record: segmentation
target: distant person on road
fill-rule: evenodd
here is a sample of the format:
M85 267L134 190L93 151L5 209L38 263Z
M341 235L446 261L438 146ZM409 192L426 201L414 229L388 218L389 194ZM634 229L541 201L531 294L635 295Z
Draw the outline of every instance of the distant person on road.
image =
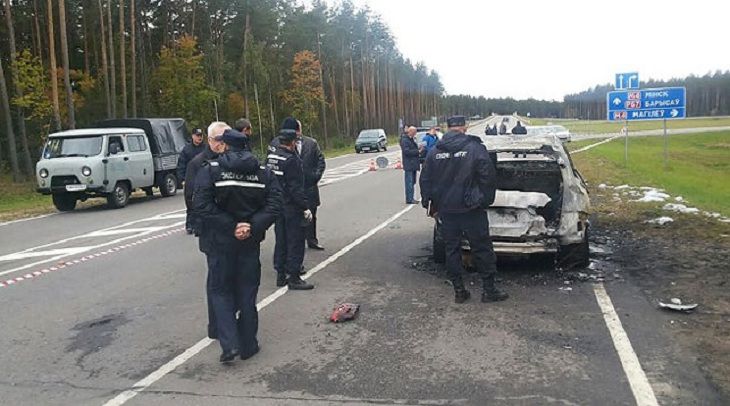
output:
M425 143L423 150L421 154L421 162L423 162L426 156L431 149L435 146L439 139L438 136L438 127L432 126L422 139Z
M276 285L280 287L285 286L292 290L309 290L315 287L301 278L302 269L305 252L305 229L312 220L312 216L305 186L305 176L301 159L297 151L297 136L296 129L298 124L296 119L290 117L285 119L278 137L278 145L268 155L266 164L277 176L283 190L284 204L282 213L277 220L275 225L276 241L274 253L274 268L277 273Z
M213 123L208 131L225 144L225 151L217 158L204 163L196 178L193 199L195 211L202 219L199 243L201 251L206 254L208 266L207 294L213 309L215 327L214 331L209 330L209 336L218 337L222 350L219 362L230 363L238 357L244 360L253 356L260 351L257 339L258 323L256 299L260 283L260 245L265 237L266 230L272 225L281 211L282 203L282 193L277 179L269 169L262 169L257 159L250 152L245 151L246 137L222 123Z
M185 145L178 158L177 167L177 173L178 189L183 187L183 184L186 178L187 164L197 155L204 151L205 147L203 140L203 133L202 129L197 128L192 131L191 142ZM186 217L186 232L191 235L193 231L191 221L190 210L188 210Z
M505 123L503 122L502 122L499 129L499 135L503 135L507 134L507 128Z
M522 126L521 122L518 120L516 125L517 126L513 127L512 132L513 135L525 135L527 134L527 130L526 127Z
M252 135L252 128L251 123L248 119L244 118L240 118L235 121L233 128L244 135L247 139L246 147L249 152L250 150L250 138Z
M446 266L449 278L454 288L456 303L462 303L469 299L471 293L465 288L462 277L462 254L461 250L462 236L466 236L469 242L477 271L481 275L483 285L482 302L500 301L508 298L507 294L496 287L496 258L489 232L489 223L486 210L494 201L496 190L496 176L493 165L487 150L478 137L466 135L466 121L464 116L455 116L448 119L449 130L428 156L426 160L420 182L423 207L427 209L430 216L440 219L442 233L446 247Z
M417 173L420 169L420 162L419 158L424 147L416 144L415 137L417 130L414 126L410 126L400 140L400 145L402 153L402 163L404 172L405 188L405 198L406 204L415 204L419 202L414 199L414 191L417 177Z

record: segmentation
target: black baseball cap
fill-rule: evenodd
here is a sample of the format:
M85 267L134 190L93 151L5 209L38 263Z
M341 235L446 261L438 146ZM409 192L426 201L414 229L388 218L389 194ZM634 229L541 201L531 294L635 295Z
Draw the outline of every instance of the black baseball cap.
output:
M447 119L447 123L448 127L459 127L466 126L466 117L464 116L458 115L460 116L454 116L450 117Z
M194 135L198 135L202 136L203 134L203 130L199 128L196 128L192 130L192 134Z

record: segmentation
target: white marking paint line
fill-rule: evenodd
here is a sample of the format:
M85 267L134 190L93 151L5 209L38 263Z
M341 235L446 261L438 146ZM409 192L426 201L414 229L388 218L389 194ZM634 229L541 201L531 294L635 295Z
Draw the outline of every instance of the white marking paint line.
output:
M653 390L644 371L641 366L637 355L633 349L629 339L616 312L611 300L603 284L594 284L594 291L598 304L601 309L606 325L609 331L623 368L628 380L635 399L638 406L659 406Z
M612 137L602 141L592 144L586 146L577 150L573 151L571 151L571 154L576 154L593 148L600 145L605 144L614 140L618 138L622 138L625 136L621 135L617 135L617 136Z
M0 222L0 227L12 224L28 221L40 219L59 214L60 213L51 213L49 214L41 215L33 217L25 218L3 222Z
M104 404L104 406L120 406L124 404L187 361L202 351L214 341L208 338L203 338L185 351L144 378L133 385L130 389L126 390ZM408 206L352 242L307 272L304 279L308 279L318 272L322 270L375 234L412 209L416 205L408 205ZM260 311L273 302L282 296L289 290L286 286L275 291L258 303L256 309Z
M78 253L116 244L123 241L148 235L154 232L179 226L184 224L186 222L177 222L168 226L151 231L148 231L130 235L96 245L84 247L84 251L77 251L73 253L68 253L56 256L43 260L24 265L16 268L0 272L0 276L28 269L38 265L58 260ZM21 253L25 253L28 251L24 251ZM82 248L81 246L76 248ZM136 246L137 242L134 243Z

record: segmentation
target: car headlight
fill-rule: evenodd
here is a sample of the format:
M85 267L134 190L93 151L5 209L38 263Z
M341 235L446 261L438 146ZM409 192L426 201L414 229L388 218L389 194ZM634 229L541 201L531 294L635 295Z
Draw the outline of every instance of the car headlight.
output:
M85 167L82 167L81 172L83 176L91 176L92 172L91 168L87 166L83 166Z
M44 168L42 168L39 172L40 177L43 178L47 178L49 176L49 172Z

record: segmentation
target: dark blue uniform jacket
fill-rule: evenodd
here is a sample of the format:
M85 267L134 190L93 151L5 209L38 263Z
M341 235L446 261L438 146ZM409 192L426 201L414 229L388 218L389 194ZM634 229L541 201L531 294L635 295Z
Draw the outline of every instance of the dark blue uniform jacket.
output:
M201 218L200 243L200 250L207 253L215 250L235 248L241 244L250 243L249 239L242 241L237 240L234 235L236 225L240 222L246 222L251 224L252 241L259 242L264 239L266 230L274 223L282 208L282 191L277 179L270 170L259 166L259 161L248 151L228 151L203 166L196 177L193 201L194 211Z
M434 210L440 213L462 213L477 209L487 209L494 201L496 188L496 177L495 168L487 150L478 137L449 131L436 145L429 153L424 164L420 182L423 206L427 208L430 202Z
M288 150L281 146L276 146L273 152L269 153L266 161L266 165L277 177L284 193L284 208L290 210L294 209L304 211L308 209L309 207L305 184L305 179L302 162L297 153Z

